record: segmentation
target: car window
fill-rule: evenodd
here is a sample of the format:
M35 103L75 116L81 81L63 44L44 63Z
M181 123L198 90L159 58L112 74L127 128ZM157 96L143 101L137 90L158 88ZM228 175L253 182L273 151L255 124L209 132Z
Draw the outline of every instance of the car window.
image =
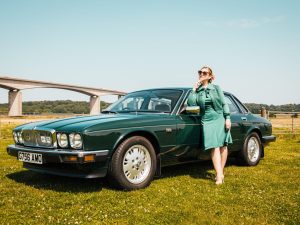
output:
M249 110L237 99L234 95L233 97L234 99L239 108L244 112L242 113L249 113Z
M127 98L123 101L122 102L122 103L118 105L117 109L118 111L121 110L139 110L141 108L143 101L144 103L144 99L143 97L135 96L136 97L131 97Z
M186 96L186 98L181 105L179 111L177 111L181 114L186 114L186 112L182 110L185 109L187 106L188 97L190 93L190 90Z
M165 112L171 112L175 106L178 100L182 93L181 91L175 90L156 90L151 93L151 96L149 100L148 109L151 110Z
M170 112L171 110L171 105L172 101L170 99L160 98L151 98L149 104L148 109L152 110L156 110L161 111Z
M234 103L233 101L229 96L225 95L225 100L229 107L230 112L231 114L235 114L239 113L239 111L237 107Z
M106 109L106 111L110 111L123 113L135 111L152 112L160 112L171 113L179 99L183 91L179 90L161 90L152 90L136 92L127 95L120 99L115 103Z

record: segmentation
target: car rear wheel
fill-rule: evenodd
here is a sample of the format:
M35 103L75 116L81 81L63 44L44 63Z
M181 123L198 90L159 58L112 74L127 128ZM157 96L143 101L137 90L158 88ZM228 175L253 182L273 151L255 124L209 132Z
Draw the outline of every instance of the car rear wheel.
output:
M122 142L116 150L112 157L108 174L108 180L116 187L121 189L130 190L138 189L147 187L153 179L155 173L156 167L156 156L155 151L150 141L145 138L141 136L134 136L129 138Z
M243 148L240 153L240 161L242 165L250 166L254 166L258 164L261 158L262 154L262 146L260 138L258 134L254 132L252 133L250 133L245 140L243 146Z

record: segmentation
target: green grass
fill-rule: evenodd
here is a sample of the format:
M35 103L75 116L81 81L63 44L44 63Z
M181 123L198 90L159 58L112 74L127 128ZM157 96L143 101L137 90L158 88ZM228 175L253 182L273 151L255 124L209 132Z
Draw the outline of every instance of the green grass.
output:
M23 169L22 164L13 157L7 155L6 146L12 142L11 135L12 124L2 126L0 144L0 224L143 224L291 224L300 224L300 135L281 135L277 141L266 148L265 157L257 167L241 167L236 165L233 160L229 160L226 169L225 185L216 186L212 180L213 169L211 162L197 163L166 168L162 170L163 174L162 178L154 180L150 186L146 189L129 192L118 191L110 188L105 179L96 179L90 180L66 178L39 174Z

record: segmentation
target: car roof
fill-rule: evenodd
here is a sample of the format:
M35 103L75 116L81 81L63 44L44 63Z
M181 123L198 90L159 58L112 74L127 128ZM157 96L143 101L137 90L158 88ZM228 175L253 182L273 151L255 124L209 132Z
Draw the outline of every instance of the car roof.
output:
M159 88L156 88L144 89L131 92L132 93L142 91L146 91L161 90L179 90L188 91L192 89L191 87L163 87ZM226 94L229 95L231 95L231 93L226 91L222 91Z

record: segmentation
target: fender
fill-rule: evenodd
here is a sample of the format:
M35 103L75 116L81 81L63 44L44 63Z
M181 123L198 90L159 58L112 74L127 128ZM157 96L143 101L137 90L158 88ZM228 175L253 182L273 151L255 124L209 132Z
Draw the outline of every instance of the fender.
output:
M257 127L259 126L254 126L254 125L250 127L244 137L244 142L245 140L250 133L255 132L258 134L262 142L262 137L261 128Z
M124 140L129 137L136 135L143 136L147 138L147 136L152 138L149 140L152 144L157 154L160 153L160 148L158 140L158 138L155 133L148 131L143 130L145 129L139 128L139 129L133 130L127 130L119 136L119 137L116 141L114 145L112 150L112 154L114 153L117 148L121 143ZM154 143L153 144L153 139L156 142Z

